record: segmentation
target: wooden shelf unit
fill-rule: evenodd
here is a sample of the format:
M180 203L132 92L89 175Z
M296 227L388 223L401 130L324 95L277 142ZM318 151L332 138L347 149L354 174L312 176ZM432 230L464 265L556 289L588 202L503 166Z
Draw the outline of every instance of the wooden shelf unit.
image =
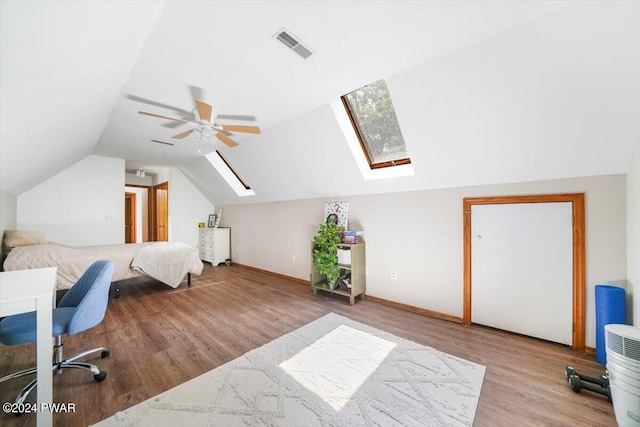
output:
M338 245L340 250L349 250L351 255L351 265L340 265L340 276L341 276L351 271L351 289L347 290L343 290L339 288L330 289L325 275L318 273L312 261L311 266L311 273L310 278L311 288L315 296L319 290L334 294L349 297L350 306L355 304L355 298L359 296L361 300L365 300L366 284L366 261L365 242L352 244L342 243ZM313 258L313 251L316 247L315 241L312 244L312 260Z

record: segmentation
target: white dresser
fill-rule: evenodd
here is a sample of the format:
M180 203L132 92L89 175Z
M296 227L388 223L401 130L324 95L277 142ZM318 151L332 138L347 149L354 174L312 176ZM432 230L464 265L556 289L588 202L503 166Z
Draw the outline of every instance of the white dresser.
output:
M201 260L211 263L213 266L230 261L230 228L221 227L217 228L199 228L199 254Z

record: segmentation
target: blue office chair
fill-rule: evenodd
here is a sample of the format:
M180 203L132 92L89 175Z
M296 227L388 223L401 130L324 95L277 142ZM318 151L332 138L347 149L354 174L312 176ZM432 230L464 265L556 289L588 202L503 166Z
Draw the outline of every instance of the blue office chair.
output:
M110 285L114 267L113 261L107 260L99 260L92 264L61 300L57 308L53 309L53 315L54 361L52 369L61 375L63 368L79 368L88 370L93 373L95 381L101 382L106 378L106 372L99 370L94 364L75 361L93 353L100 352L102 359L110 355L109 351L105 346L82 352L64 360L62 338L63 334L73 335L91 328L99 324L104 318L108 302ZM36 341L37 337L36 320L36 312L30 312L6 317L0 323L0 343L7 345L13 345ZM27 396L37 386L37 379L33 379L20 393L16 399L17 404L23 403ZM7 380L31 374L36 374L38 368L31 368L0 378L0 383Z

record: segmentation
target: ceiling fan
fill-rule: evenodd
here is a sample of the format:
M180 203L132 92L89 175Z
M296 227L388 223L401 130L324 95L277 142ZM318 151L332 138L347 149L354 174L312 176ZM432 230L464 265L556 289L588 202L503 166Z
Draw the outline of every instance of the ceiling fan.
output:
M219 115L213 111L212 106L202 101L196 100L196 108L191 112L195 115L193 121L170 117L158 114L142 111L138 111L139 114L180 122L187 123L195 127L191 129L172 136L173 139L182 139L190 135L197 141L205 142L206 141L212 142L211 139L214 135L219 140L230 147L234 147L238 145L235 141L230 138L223 132L237 132L259 134L261 129L257 126L237 125L222 125L215 122Z

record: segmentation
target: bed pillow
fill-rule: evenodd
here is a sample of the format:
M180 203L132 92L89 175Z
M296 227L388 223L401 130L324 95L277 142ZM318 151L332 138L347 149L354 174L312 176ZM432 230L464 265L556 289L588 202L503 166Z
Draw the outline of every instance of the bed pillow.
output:
M33 245L46 244L47 242L42 232L35 231L13 230L5 230L4 235L3 244L8 248Z

